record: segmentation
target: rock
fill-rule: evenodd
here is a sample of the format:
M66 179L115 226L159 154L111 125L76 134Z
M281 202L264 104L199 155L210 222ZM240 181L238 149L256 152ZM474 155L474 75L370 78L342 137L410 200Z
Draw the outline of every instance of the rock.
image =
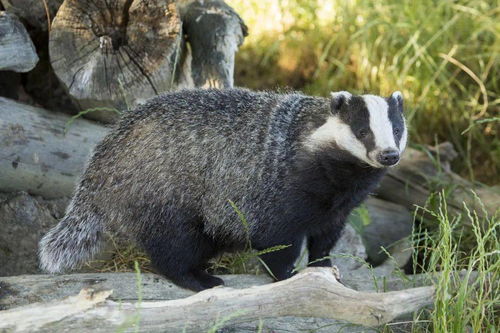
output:
M38 61L39 60L35 48L28 33L23 25L15 15L1 11L0 12L0 70L11 70L17 72L27 72L34 68Z
M370 219L369 224L363 227L362 238L365 245L368 258L371 264L376 265L382 264L388 257L386 253L382 250L383 246L389 253L394 252L402 252L391 249L395 246L399 246L398 243L412 234L413 218L409 211L403 206L375 198L370 198L365 202Z
M30 196L26 193L22 192L21 193L4 195L0 198L0 234L0 276L6 276L33 273L39 273L37 254L39 240L51 227L55 225L64 212L67 200L63 199L48 201Z
M366 250L361 237L350 224L347 224L340 239L334 248L330 253L332 257L332 262L343 272L354 270L364 265L366 257Z
M46 31L49 29L48 17L52 20L63 1L64 0L0 0L0 2L4 7L6 11L15 14L26 22L29 27Z
M333 264L338 267L341 272L347 272L358 269L365 264L366 250L361 237L350 224L347 224L340 239L330 253L331 259ZM306 267L308 262L308 256L305 241L302 246L301 255L296 264L297 270L300 270Z

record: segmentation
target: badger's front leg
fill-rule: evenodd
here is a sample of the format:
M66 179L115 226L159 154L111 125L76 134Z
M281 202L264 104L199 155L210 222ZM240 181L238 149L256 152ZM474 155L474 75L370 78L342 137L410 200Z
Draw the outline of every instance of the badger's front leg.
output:
M260 255L260 257L271 272L272 277L279 281L286 279L294 275L294 264L299 256L303 237L303 236L289 241L279 242L281 243L267 246L256 246L255 248L259 251L265 251L275 246L284 245L289 245L285 248L273 251Z
M309 266L324 267L332 266L332 262L330 258L330 253L340 237L345 225L345 219L338 219L333 223L327 223L321 228L312 232L308 235L307 242L309 257Z

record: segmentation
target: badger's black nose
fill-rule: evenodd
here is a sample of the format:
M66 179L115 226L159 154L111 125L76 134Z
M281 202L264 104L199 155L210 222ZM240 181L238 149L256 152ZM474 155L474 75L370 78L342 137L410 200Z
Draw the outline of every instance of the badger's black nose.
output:
M396 164L399 160L399 153L397 150L391 149L387 149L389 150L385 150L378 154L377 159L379 163L385 166L390 166Z

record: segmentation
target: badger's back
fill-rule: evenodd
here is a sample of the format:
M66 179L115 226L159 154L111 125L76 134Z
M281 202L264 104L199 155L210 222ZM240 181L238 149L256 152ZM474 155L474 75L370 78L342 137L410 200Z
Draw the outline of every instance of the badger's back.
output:
M145 226L144 213L155 206L170 205L183 208L199 215L206 231L216 236L238 239L246 239L245 228L228 201L233 201L246 216L251 227L258 222L256 215L263 216L268 203L277 197L286 171L284 160L290 157L292 124L297 112L292 105L305 97L297 94L283 95L271 93L258 93L240 89L224 90L189 90L166 94L153 99L122 119L118 126L97 148L84 175L74 200L74 206L96 206L105 215L109 231L120 231L126 235L140 233Z

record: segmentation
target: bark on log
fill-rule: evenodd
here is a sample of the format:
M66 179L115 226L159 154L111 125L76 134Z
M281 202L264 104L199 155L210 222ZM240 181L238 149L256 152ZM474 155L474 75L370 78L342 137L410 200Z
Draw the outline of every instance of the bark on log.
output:
M447 199L448 211L453 215L464 211L464 203L470 209L475 211L481 217L486 215L493 216L500 208L500 193L493 188L474 184L462 178L451 171L449 162L457 156L451 144L447 142L429 149L428 153L412 149L407 149L399 165L389 171L388 175L385 176L376 192L380 198L402 205L413 211L416 205L424 207L431 193L447 188ZM477 194L477 199L474 194L471 190Z
M63 0L0 0L0 2L4 7L7 12L15 14L25 22L29 26L35 29L45 31L50 30L50 24Z
M37 194L47 198L57 198L71 195L77 180L90 154L91 150L104 135L108 131L105 127L83 119L76 119L72 125L67 124L71 117L63 114L54 113L22 104L0 97L0 191L26 191L32 194Z
M38 57L34 46L24 26L15 15L0 11L0 70L10 70L18 72L27 72L34 68L38 61Z
M181 24L174 0L144 1L130 0L93 1L89 0L65 0L54 19L50 36L49 47L52 65L56 74L82 109L101 107L110 107L122 110L131 108L140 102L161 92L171 89L174 79L176 62L178 57L181 40ZM109 122L117 118L111 113L91 112L89 116Z
M235 11L222 0L212 0L202 1L190 0L182 1L178 2L184 29L189 45L187 58L191 60L190 68L193 86L205 88L225 88L233 86L234 61L236 51L247 34L247 27Z
M110 292L84 292L64 300L30 305L0 312L0 329L55 331L77 329L81 332L100 332L119 329L134 329L145 332L182 330L197 332L212 327L221 319L230 317L229 322L241 322L263 318L286 316L333 318L367 326L375 326L383 324L401 315L413 312L433 302L434 287L423 287L383 293L375 293L359 292L348 288L337 281L330 268L309 268L290 279L275 283L243 289L219 288L210 289L184 299L150 302L138 301L138 303L105 301ZM129 320L137 317L137 321Z

